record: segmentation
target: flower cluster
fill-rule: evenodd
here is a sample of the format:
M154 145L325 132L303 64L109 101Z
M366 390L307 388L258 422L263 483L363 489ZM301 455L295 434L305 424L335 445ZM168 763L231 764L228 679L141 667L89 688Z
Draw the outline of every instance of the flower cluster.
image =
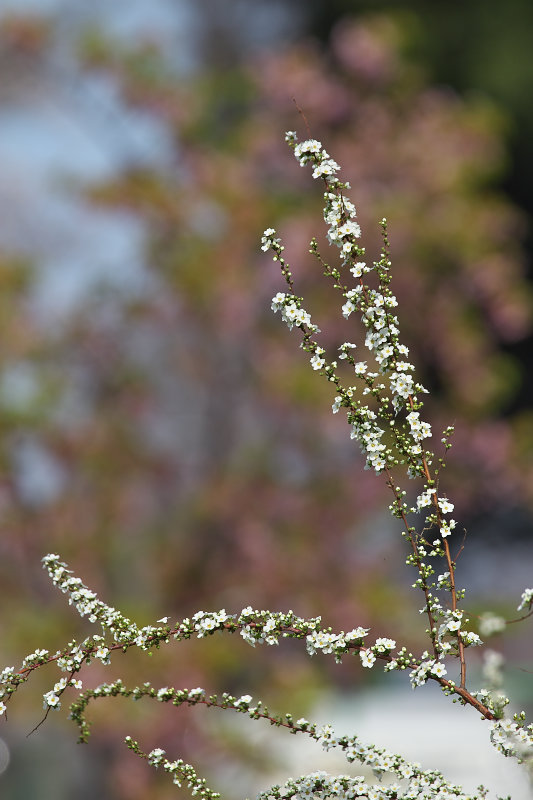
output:
M421 476L428 481L428 467L433 454L423 448L423 442L432 436L430 424L420 418L421 401L418 396L427 391L414 377L414 367L407 359L410 350L399 339L399 322L394 310L399 303L390 288L390 263L385 224L382 220L385 246L380 260L371 264L364 260L364 250L359 244L361 233L355 206L343 193L350 186L336 177L339 168L319 142L312 138L298 143L296 134L291 131L285 136L301 166L312 165L314 178L322 178L325 184L324 211L328 241L340 249L342 264L358 282L352 289L344 285L338 269L325 264L325 273L332 276L343 297L342 315L347 319L358 310L365 330L365 345L375 359L377 370L372 372L365 360L355 361L352 351L354 344L346 343L340 347L340 358L353 366L355 376L364 384L361 395L373 397L377 402L377 409L356 399L356 388L342 386L336 371L337 361L328 362L325 349L311 337L318 330L302 306L302 300L294 294L290 271L282 255L283 248L274 228L266 229L262 239L262 250L272 250L289 285L291 292L278 292L272 300L272 310L281 312L283 318L290 328L299 327L304 335L303 348L311 353L310 362L313 370L323 372L340 390L332 407L335 414L342 407L346 407L352 438L357 440L366 459L366 466L380 475L400 463L406 463L410 477ZM431 501L434 507L426 519L426 527L438 526L441 537L447 538L456 526L455 521L442 519L454 506L446 500L447 505L437 504L436 488L428 482L425 489L435 494ZM395 514L406 513L412 509L397 502L394 507ZM371 272L375 274L378 287L372 287L365 282ZM323 262L314 239L310 249ZM395 439L393 448L388 443L390 429ZM403 421L397 419L402 408L407 410Z
M224 627L225 623L234 618L227 614L224 608L219 611L211 614L201 611L195 613L192 618L194 624L194 628L197 633L197 637L201 638L215 631Z
M431 469L436 455L426 447L432 436L431 425L421 417L422 397L427 391L415 377L413 364L408 360L409 349L400 339L399 321L395 312L398 302L390 287L390 262L385 220L381 221L384 243L380 259L370 264L359 242L361 234L355 206L344 194L349 185L339 180L337 166L325 177L319 166L330 163L330 156L316 139L298 142L295 132L288 132L286 138L301 166L312 165L314 178L324 178L324 215L329 243L340 250L342 267L346 267L355 281L355 286L346 286L339 268L326 263L318 251L317 241L313 238L310 248L343 296L342 314L347 319L357 311L364 333L364 343L376 365L355 356L356 344L347 341L339 347L339 360L352 367L358 386L346 386L337 369L337 360L329 360L325 348L314 338L317 331L303 305L303 299L296 296L290 269L283 256L283 244L273 228L266 229L262 241L263 251L272 250L290 291L276 293L272 301L272 310L279 311L290 328L298 327L303 335L302 348L310 354L311 367L335 384L336 394L332 407L333 414L345 407L351 438L357 441L366 462L365 467L386 476L387 484L394 493L394 500L389 507L392 514L401 521L412 551L407 560L419 571L419 579L414 583L425 593L425 606L435 659L446 650L434 618L443 613L440 601L432 593L429 579L434 568L423 560L421 543L417 539L417 527L409 524L408 515L425 511L422 529L425 541L431 543L433 555L446 557L449 580L438 588L449 590L453 612L463 592L455 586L455 568L447 541L458 524L449 516L454 510L453 502L438 492L438 472L444 461L440 457L433 475ZM403 499L408 492L393 483L392 472L404 464L409 478L422 478L424 485L414 504L410 505ZM464 646L478 643L475 634L456 634L456 654L461 660L464 674ZM363 666L372 666L374 654L369 650L361 655ZM449 426L444 433L442 442L447 450L453 429Z
M404 789L398 782L387 785L369 785L362 776L353 777L346 775L331 776L322 770L290 780L282 785L276 785L258 795L258 800L285 800L289 798L296 800L313 800L314 798L344 800L416 800L414 798L437 797L441 800L474 800L473 796L464 794L460 788L452 785L446 786L438 784L439 788L434 788L439 779L432 780L432 776L427 775L411 780Z
M309 655L313 655L318 651L328 654L333 653L339 659L347 650L348 646L354 644L361 646L364 638L368 635L369 629L359 627L347 633L334 634L329 630L319 630L307 636L307 651ZM393 648L396 643L392 643Z
M272 300L271 308L274 312L281 311L281 315L283 320L291 330L295 326L306 326L318 330L315 326L312 326L310 314L301 307L301 301L293 296L279 291Z
M418 684L432 678L440 682L445 672L442 665L427 659L427 653L420 660L403 648L393 654L397 642L390 638L378 637L373 645L365 641L370 630L360 626L349 631L336 633L329 628L322 627L320 618L303 619L292 612L272 612L245 607L240 614L229 614L223 609L212 612L200 611L170 627L167 616L158 621L164 626L147 626L140 628L101 601L93 591L88 589L56 555L44 558L46 568L51 568L60 588L75 591L73 603L83 616L86 612L85 602L90 602L94 622L111 619L113 633L120 619L120 643L115 642L116 632L111 642L107 643L105 637L97 634L87 637L80 645L73 641L62 651L50 654L45 650L38 650L24 658L22 669L17 672L7 667L0 676L0 699L14 692L32 670L49 662L55 662L60 670L70 673L70 678L62 678L43 696L45 709L61 708L60 697L67 688L82 689L82 682L74 675L94 659L109 665L112 651L116 649L126 650L133 645L147 651L171 640L183 641L192 637L203 638L218 631L239 632L243 639L253 646L259 644L278 645L280 638L305 639L309 656L319 652L333 655L338 663L347 654L359 655L362 667L371 668L380 659L386 671L411 669L419 677ZM461 614L441 611L444 620L439 630L440 653L447 654L451 646L442 640L446 634L477 637L460 631ZM158 694L158 700L169 700L174 690L163 687ZM90 696L106 696L111 690L104 685ZM112 690L115 694L123 692L117 683ZM0 713L5 709L5 703L1 702ZM247 701L249 696L243 695L241 702ZM126 621L130 625L127 639ZM194 690L200 698L202 690Z
M522 593L521 597L521 601L517 609L519 611L526 609L531 610L533 605L533 589L529 588Z
M359 442L362 452L366 455L367 461L366 468L373 468L378 474L386 468L387 464L386 456L387 454L387 448L381 441L386 431L376 423L377 417L376 413L366 406L363 406L358 409L358 413L352 415L350 436Z
M296 158L302 167L311 161L313 165L313 170L312 175L314 179L322 178L329 184L338 184L338 180L333 173L340 171L340 166L329 155L322 147L321 143L314 139L310 139L303 142L296 144L294 148ZM286 141L295 143L296 139L296 135L293 131L286 134Z
M131 640L133 632L136 636L139 632L136 625L118 611L99 600L96 594L85 586L80 579L72 575L72 573L56 554L49 554L43 558L43 565L47 570L53 582L61 591L69 596L69 604L74 606L81 616L87 616L90 622L100 622L103 629L110 632L115 642L119 643Z
M438 772L426 770L396 754L362 742L357 736L338 736L330 724L319 727L306 719L272 715L260 700L255 702L250 694L211 696L202 688L155 687L147 682L129 689L120 679L83 691L79 673L93 661L108 665L115 650L125 653L133 646L149 652L164 644L184 642L192 638L203 639L218 632L240 635L249 645L277 645L287 637L305 642L307 655L332 655L337 663L347 654L356 656L361 668L370 669L380 662L386 672L407 670L413 689L433 680L459 703L470 706L491 723L491 739L498 751L522 761L533 754L533 724L526 724L524 712L504 720L508 698L501 694L503 657L490 649L485 655L484 672L486 687L476 691L467 689L466 648L483 644L478 634L467 629L468 620L460 606L464 593L455 583L456 556L451 555L449 539L457 524L450 516L455 506L440 489L440 471L445 462L427 447L432 437L431 425L421 417L425 388L416 378L407 347L400 340L399 322L395 312L398 302L391 290L386 220L382 220L383 246L379 260L369 263L359 242L361 232L355 207L343 192L350 186L338 178L339 166L315 138L298 142L295 132L285 136L301 166L310 165L313 177L324 182L324 216L329 244L338 247L340 268L325 263L313 238L310 249L342 295L342 317L359 316L368 358L356 357L357 345L349 340L338 347L338 359L331 359L316 337L320 332L294 290L293 277L283 255L284 248L273 227L264 231L261 247L277 261L289 290L275 294L271 305L290 329L298 329L312 368L336 387L332 413L345 409L351 437L360 445L367 467L383 477L394 498L388 509L402 523L402 534L410 549L405 562L418 571L413 586L424 594L422 612L426 619L427 650L416 656L387 636L368 641L369 629L360 626L346 632L323 627L320 617L305 619L291 612L273 612L246 607L238 614L203 610L172 624L166 616L142 628L99 598L53 553L42 560L52 580L80 615L101 628L78 644L75 639L54 653L39 648L25 657L18 671L9 666L0 673L0 715L6 711L7 701L35 670L53 662L63 674L43 696L44 712L60 708L64 692L75 690L79 693L70 706L70 717L78 727L80 741L87 741L90 730L84 714L89 704L98 699L121 696L137 701L147 698L176 707L201 705L240 714L310 737L325 750L340 749L349 763L356 761L370 768L381 783L373 785L364 777L316 772L289 780L260 793L261 800L328 800L482 800L487 794L481 786L476 795L467 795ZM159 746L145 753L136 741L127 736L127 747L154 767L164 770L178 787L185 783L194 796L209 800L220 798L182 759L170 760ZM505 620L488 614L481 617L479 629L484 636L504 630ZM419 487L409 493L395 482L401 466ZM523 591L519 610L533 615L533 588ZM453 427L444 430L441 443L447 451ZM461 679L447 677L454 659ZM350 274L352 286L345 285L340 267ZM411 524L410 519L422 511L423 523ZM354 375L355 386L345 383L345 372ZM435 559L445 560L436 578Z
M82 688L82 681L78 679L72 679L68 680L63 677L55 684L53 690L50 691L44 694L43 706L45 709L52 708L60 708L61 704L59 698L67 686L71 686L79 690Z
M149 764L156 768L161 766L173 779L173 783L178 787L182 787L182 782L186 782L187 787L191 790L191 795L200 797L203 800L218 800L220 797L220 793L207 788L205 779L199 778L196 772L192 766L181 759L171 761L167 759L165 750L159 748L155 748L148 753L144 753L140 748L137 742L128 736L125 740L127 747L139 756L147 760Z
M465 629L467 620L459 606L465 592L455 586L455 567L448 540L458 524L451 516L455 506L439 489L439 473L445 462L436 456L426 445L433 435L430 424L421 418L422 396L427 391L415 377L413 364L408 360L409 350L400 340L399 322L394 310L399 303L390 288L390 263L385 220L382 220L384 246L379 260L370 264L359 242L361 234L355 206L343 193L349 186L338 178L339 168L317 140L311 139L298 143L295 132L288 132L286 138L301 166L311 164L314 178L324 178L324 215L329 243L340 250L341 267L346 267L357 284L346 287L339 268L328 265L319 253L316 239L312 239L310 249L343 296L342 315L346 319L357 313L362 323L365 345L375 363L374 369L368 360L355 357L356 344L347 341L339 347L339 360L352 367L359 386L345 386L337 370L337 361L329 361L325 349L312 337L315 331L302 324L302 348L311 354L311 367L335 383L336 395L331 408L334 414L345 407L352 438L357 441L366 459L366 467L386 476L386 481L395 496L389 511L403 523L404 536L412 548L406 560L418 570L418 577L413 586L424 591L425 601L421 612L427 615L429 625L426 631L433 645L417 659L401 650L397 656L391 653L396 643L369 646L357 640L359 656L363 667L371 668L379 657L386 658L385 670L409 668L413 688L433 679L438 681L446 693L459 694L461 701L473 705L489 720L501 716L505 699L495 697L488 691L469 693L466 689L465 648L482 644L479 634ZM293 304L301 310L302 299L295 296L290 271L282 256L282 247L277 237L270 246L263 237L264 250L272 249L290 289L289 293L279 293L273 300L273 310ZM345 640L330 631L317 631L308 637L308 651L312 654L318 650L341 656ZM392 475L398 465L405 465L409 478L421 478L424 485L412 506L403 499L407 492L395 484ZM445 679L447 668L444 663L445 657L457 657L460 662L461 684ZM434 565L424 559L444 557L447 568L433 582ZM533 589L523 593L519 609L533 613ZM408 515L422 512L426 515L421 529L408 523ZM447 451L453 426L444 431L441 441ZM444 604L438 592L448 592L451 600ZM281 796L306 796L296 789ZM322 793L325 776L312 776L319 783Z
M411 671L410 676L411 684L413 689L426 683L430 676L443 677L446 675L446 669L442 661L431 658L426 650L422 656L423 660L415 669Z
M499 752L507 756L515 757L520 762L533 757L533 724L525 725L525 716L523 712L516 714L513 721L502 719L497 720L491 724L490 740Z
M410 762L399 755L364 742L357 736L339 736L330 724L319 726L303 718L294 721L290 715L273 716L260 701L254 702L250 694L237 697L224 693L220 698L215 695L208 696L204 689L177 689L165 687L156 689L147 683L140 687L128 690L120 680L86 692L79 701L71 706L71 716L81 728L85 727L84 712L90 700L119 695L133 699L150 698L176 706L199 704L237 712L289 730L294 734L305 734L326 750L340 749L349 763L357 762L370 768L380 780L385 774L395 777L395 783L373 785L360 776L353 777L344 775L330 776L322 771L290 780L282 786L276 785L258 795L258 800L314 798L352 798L372 800L420 800L437 796L441 800L474 800L473 796L464 794L460 787L446 781L440 772L422 769L418 764ZM206 788L205 781L198 778L192 767L181 760L169 761L163 748L156 748L145 754L136 743L128 736L125 743L154 767L161 767L173 776L174 783L181 785L181 780L186 780L194 795L213 800L219 795ZM385 649L389 649L390 639L379 642Z
M296 798L350 798L377 800L388 798L396 800L412 800L416 798L437 797L441 800L471 800L471 796L464 794L461 788L446 781L438 771L422 770L419 765L407 761L400 756L381 748L365 744L356 736L338 736L331 725L325 725L319 728L306 722L306 732L325 749L340 748L349 763L356 761L371 768L378 778L388 773L396 779L394 783L371 785L361 776L352 777L344 775L330 776L323 772L318 772L287 781L283 786L275 786L260 794L258 798Z

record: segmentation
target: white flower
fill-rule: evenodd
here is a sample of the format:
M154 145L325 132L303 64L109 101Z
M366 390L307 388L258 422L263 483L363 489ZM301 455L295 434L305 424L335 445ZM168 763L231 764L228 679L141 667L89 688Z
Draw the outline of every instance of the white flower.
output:
M261 241L262 241L261 249L265 252L272 248L275 245L279 245L280 239L275 236L276 232L274 228L269 228L264 231Z
M271 307L273 311L277 311L283 308L285 302L286 294L283 292L278 292L272 299Z
M396 372L391 375L390 382L391 389L393 393L398 395L403 398L407 399L409 395L414 393L413 379L411 375Z
M411 683L413 689L426 683L428 679L428 669L433 665L434 661L423 661L420 665L410 672L409 676Z
M384 652L389 651L396 647L396 641L392 639L380 637L376 641L374 647L380 652Z
M332 159L327 158L318 164L317 163L313 169L312 174L312 178L326 177L331 176L340 169L340 165Z
M479 646L483 644L482 640L480 638L477 633L461 631L460 634L462 640L466 646Z
M533 598L533 588L528 588L522 593L521 597L521 601L517 609L518 611L522 610L531 605Z
M100 646L95 653L95 657L100 659L103 664L110 664L110 658L109 656L110 652L108 648L104 646Z
M205 634L217 628L218 624L217 620L211 615L205 618L195 625L195 629L198 633L198 638L202 638Z
M339 411L342 404L342 397L340 396L336 396L335 399L334 403L332 405L332 411L335 415Z
M44 708L60 708L61 704L59 699L53 691L49 691L43 695L44 702L43 703Z
M366 270L366 266L365 262L356 262L350 269L351 274L356 278L361 277Z
M351 300L348 300L342 307L342 313L343 317L348 318L350 315L352 313L357 309Z
M351 641L355 639L360 639L368 635L369 629L360 626L345 634L345 641Z
M300 162L301 166L305 165L309 159L308 154L312 154L319 155L322 150L322 145L320 141L312 139L309 139L297 144L294 149L295 156Z
M363 667L370 668L373 666L376 660L376 657L372 651L367 649L363 649L359 651L360 659Z
M252 701L252 696L247 694L242 696L238 699L236 700L234 704L236 707L239 706L244 705L248 706Z
M440 530L441 536L445 538L450 535L452 531L456 526L456 522L453 518L448 521L441 522Z
M453 512L454 508L454 504L450 502L445 498L439 498L438 503L440 509L442 513L449 513Z
M297 311L294 317L294 321L296 325L310 325L311 319L310 314L300 307Z
M165 755L165 750L158 748L154 748L148 755L148 761L151 765L156 766L160 764L163 759Z
M348 354L347 351L351 349L355 349L356 345L352 343L348 342L345 342L338 348L341 352L339 357L341 360L346 359L348 358Z
M451 620L445 624L448 631L450 631L454 632L459 630L460 628L460 620Z
M446 673L446 669L443 663L441 662L437 662L430 668L430 672L437 677L442 677L447 674Z
M352 236L358 238L361 234L361 230L359 224L353 220L349 220L337 229L339 237ZM352 272L355 267L350 270Z
M402 361L397 361L396 364L396 370L399 371L405 371L414 370L414 366L408 362Z
M391 345L386 345L380 349L376 354L376 359L380 364L392 357L394 355L394 351Z
M320 370L323 367L325 363L325 359L321 357L317 354L315 353L310 360L311 365L314 371Z
M427 488L422 494L417 497L416 503L416 507L419 512L423 507L431 506L432 501L432 495L437 491L433 488Z

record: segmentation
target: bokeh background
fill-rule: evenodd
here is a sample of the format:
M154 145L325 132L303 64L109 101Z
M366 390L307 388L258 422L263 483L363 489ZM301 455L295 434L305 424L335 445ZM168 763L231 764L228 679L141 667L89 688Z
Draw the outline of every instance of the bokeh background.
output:
M369 255L379 252L378 218L388 217L403 336L432 394L427 413L436 429L457 425L445 486L468 533L459 578L472 587L467 604L473 619L486 607L512 618L520 591L531 582L531 526L533 507L532 316L533 8L529 0L453 3L446 1L236 0L3 0L0 9L0 651L2 664L15 664L36 647L55 648L89 630L50 586L39 564L44 553L57 551L100 596L142 624L216 608L292 608L339 628L361 624L418 648L424 631L403 562L403 542L386 512L386 489L363 466L342 419L331 416L331 391L309 368L291 335L270 312L270 297L283 286L274 264L258 248L266 226L279 227L299 287L332 346L352 337L306 248L320 218L321 191L297 165L282 140L285 129L305 130L293 99L351 182ZM106 705L94 710L94 734L89 748L71 746L75 733L62 710L26 740L41 714L41 696L56 680L54 669L41 670L11 705L0 751L2 798L135 800L186 797L126 751L121 739L128 733L210 770L211 784L241 796L265 782L280 753L252 739L249 728L219 728L206 713ZM328 696L380 692L380 679L349 662L339 667L325 659L309 660L297 645L256 652L238 640L220 637L170 648L152 658L130 655L86 676L87 685L113 679L253 694L280 711L307 714ZM514 625L508 640L509 684L521 705L533 706L527 628Z

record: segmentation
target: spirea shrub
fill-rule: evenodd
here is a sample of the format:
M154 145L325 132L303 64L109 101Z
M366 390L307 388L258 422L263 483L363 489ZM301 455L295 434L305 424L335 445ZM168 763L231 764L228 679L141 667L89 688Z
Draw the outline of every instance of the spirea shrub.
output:
M484 645L479 635L471 629L463 604L465 593L456 583L456 558L464 542L453 517L454 505L441 485L441 473L454 428L450 426L437 438L423 415L425 388L417 377L407 346L402 342L396 300L391 287L391 267L386 219L381 220L383 245L379 260L370 262L365 255L355 207L347 195L349 184L339 179L340 166L314 138L300 142L292 131L285 138L301 166L308 166L324 187L324 214L328 241L339 250L332 266L321 255L315 238L309 248L338 292L342 316L351 321L359 342L345 341L333 357L320 343L320 331L298 295L281 241L273 227L262 234L262 251L271 251L286 285L272 299L272 309L298 337L312 370L332 384L332 413L345 413L349 434L362 451L366 468L374 471L392 493L389 508L405 541L407 566L414 576L413 589L419 594L427 641L423 652L413 653L392 637L373 638L370 630L359 625L346 632L324 627L320 618L302 619L292 612L274 613L249 606L238 613L197 611L192 617L173 622L161 617L154 625L141 627L104 602L53 553L44 557L43 564L53 582L80 615L95 625L98 632L80 641L72 640L56 653L41 648L26 656L18 668L6 667L0 674L0 714L5 714L10 699L38 668L55 667L62 674L43 696L44 718L69 699L69 716L78 728L80 743L89 740L86 710L94 701L117 696L180 706L204 706L244 714L260 724L269 723L315 741L320 748L341 750L347 761L372 767L375 783L362 777L311 772L266 789L258 796L264 800L319 798L382 800L473 800L486 797L489 791L480 786L476 794L468 794L437 771L425 769L354 735L338 735L330 724L319 726L303 718L294 721L291 715L277 716L249 695L209 695L203 688L159 687L146 682L132 688L117 680L83 692L83 675L93 661L107 666L117 652L126 653L135 647L152 653L163 646L216 634L238 634L252 646L279 646L288 638L300 640L309 657L320 651L338 661L355 656L359 668L406 672L413 689L435 681L448 696L488 721L488 733L496 750L523 763L533 757L533 727L522 712L506 717L509 699L500 692L502 656L491 649L485 653L485 687L472 687L468 672L469 650ZM140 743L127 736L126 745L136 755L167 774L174 784L188 786L192 795L207 799L220 797L190 765L158 748L146 752ZM487 612L480 620L479 631L485 637L504 630L506 621ZM518 607L522 620L533 614L533 588L523 591Z

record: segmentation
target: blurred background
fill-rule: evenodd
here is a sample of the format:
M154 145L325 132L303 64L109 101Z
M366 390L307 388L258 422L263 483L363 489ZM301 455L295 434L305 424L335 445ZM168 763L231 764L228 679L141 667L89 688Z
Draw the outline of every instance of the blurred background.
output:
M341 416L331 417L331 389L311 371L292 334L270 312L270 298L284 286L274 264L258 248L264 227L278 226L301 294L331 347L355 336L306 251L321 215L321 190L295 162L282 137L287 128L307 134L293 100L350 180L370 259L379 253L378 219L388 216L403 339L432 395L426 410L436 432L454 422L457 431L443 484L468 535L459 563L459 581L472 587L466 604L474 620L487 607L512 619L521 590L531 583L533 488L533 303L533 104L533 7L528 0L457 3L441 0L251 0L3 0L0 10L0 518L1 665L16 664L38 646L52 650L91 632L51 586L39 565L43 554L56 551L105 600L142 624L222 607L288 609L346 630L360 623L417 649L425 631L404 562L403 541L388 514L385 487L363 465ZM268 784L272 770L284 780L298 759L265 743L251 738L250 726L222 727L215 713L109 704L93 709L94 733L89 747L78 747L64 708L26 740L41 717L41 693L52 687L58 672L43 668L9 707L9 724L0 726L0 785L6 798L134 800L188 797L129 753L121 741L127 733L209 770L210 785L238 798ZM305 714L358 692L375 724L383 692L380 675L317 657L311 662L297 644L261 651L222 637L168 648L153 658L132 653L86 675L85 686L113 679L253 694L281 712ZM508 684L519 705L533 708L527 622L510 631ZM434 742L442 725L430 713L409 727ZM455 716L445 736L462 749ZM355 702L345 730L352 733L361 705Z

